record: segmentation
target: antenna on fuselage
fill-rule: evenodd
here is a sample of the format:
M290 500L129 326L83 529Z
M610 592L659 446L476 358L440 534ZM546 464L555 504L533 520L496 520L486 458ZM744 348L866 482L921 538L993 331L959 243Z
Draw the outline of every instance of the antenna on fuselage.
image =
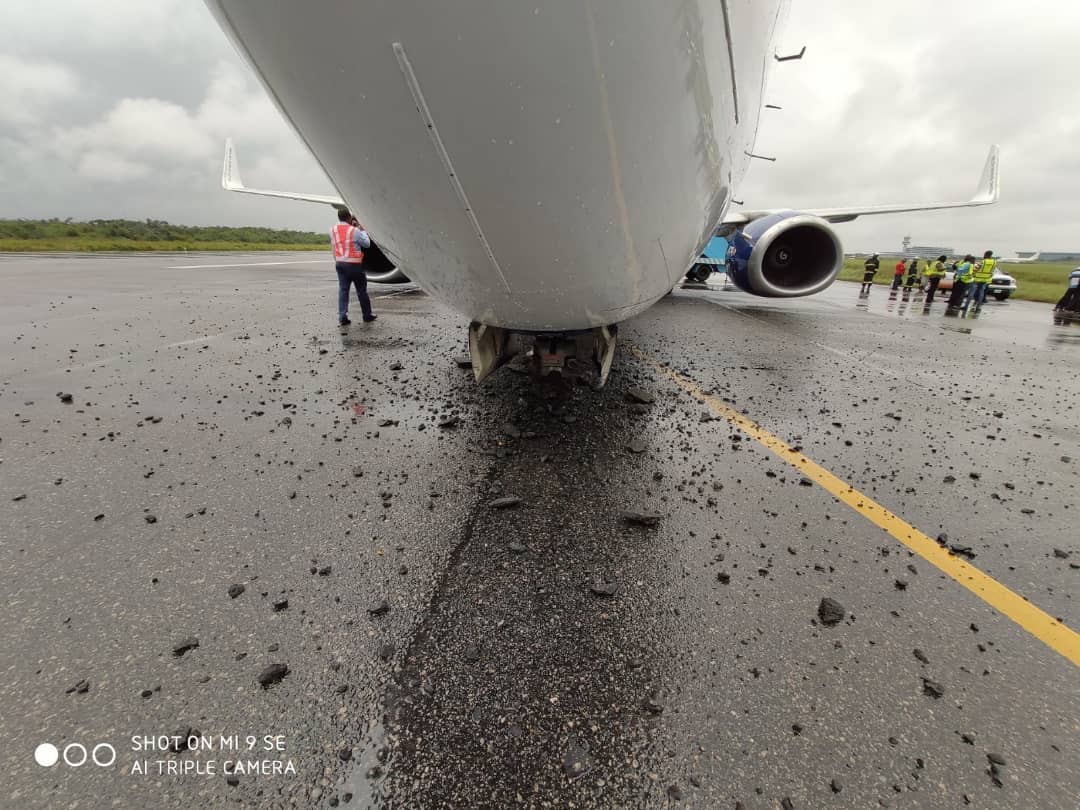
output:
M801 60L805 54L806 50L805 44L798 53L785 56L781 56L775 53L774 54L774 59L778 62Z

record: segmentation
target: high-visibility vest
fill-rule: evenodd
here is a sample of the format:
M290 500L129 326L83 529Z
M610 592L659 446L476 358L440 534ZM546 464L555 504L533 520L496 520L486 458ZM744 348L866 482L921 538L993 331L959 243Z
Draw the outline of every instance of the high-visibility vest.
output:
M980 263L976 265L973 276L974 283L988 283L992 280L994 269L997 261L992 258L986 258Z
M330 229L335 262L353 263L358 264L363 262L364 253L358 246L355 239L357 228L346 223L339 223Z
M943 263L939 261L935 262L928 262L924 275L928 278L940 278L944 276L945 272L945 268Z
M964 283L970 283L973 277L972 268L972 264L968 262L963 262L958 267L954 278L956 281Z

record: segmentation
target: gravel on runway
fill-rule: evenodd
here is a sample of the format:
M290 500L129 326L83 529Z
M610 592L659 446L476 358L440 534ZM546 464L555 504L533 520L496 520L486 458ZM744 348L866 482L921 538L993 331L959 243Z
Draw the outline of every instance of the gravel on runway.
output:
M466 350L464 324L414 288L373 288L378 322L337 329L330 264L257 265L312 257L2 257L0 378L0 568L9 609L0 636L7 657L0 682L1 806L509 807L1074 807L1079 794L1076 667L712 413L629 349L678 370L929 535L972 550L973 564L1076 628L1075 502L1080 349L1066 327L1039 326L1034 304L990 305L977 323L946 320L843 284L811 300L765 301L722 289L681 290L621 329L617 364L607 388L553 401L510 368L478 388L457 361ZM191 730L213 737L284 735L285 752L134 751L131 737ZM39 742L115 745L115 767L38 766L32 755ZM296 773L225 776L225 759L290 761ZM239 262L253 266L179 271L172 266Z

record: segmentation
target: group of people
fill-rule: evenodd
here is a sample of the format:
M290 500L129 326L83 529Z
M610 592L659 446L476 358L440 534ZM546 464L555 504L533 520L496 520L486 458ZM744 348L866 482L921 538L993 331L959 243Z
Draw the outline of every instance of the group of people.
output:
M953 273L952 288L945 314L949 317L967 313L972 305L974 314L980 313L997 264L992 251L987 250L980 261L970 254L949 263L946 255L926 260L920 276L920 258L912 258L906 263L901 257L895 266L891 289L896 290L902 287L909 291L917 285L926 294L925 305L932 304L940 283L948 271ZM880 266L879 254L872 254L865 262L861 294L868 294Z

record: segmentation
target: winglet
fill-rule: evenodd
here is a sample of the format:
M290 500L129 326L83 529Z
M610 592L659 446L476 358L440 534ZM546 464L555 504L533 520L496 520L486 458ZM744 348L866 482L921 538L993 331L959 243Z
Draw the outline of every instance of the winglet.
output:
M328 204L338 208L344 208L345 204L342 198L337 196L306 194L272 190L252 189L245 186L241 179L234 145L231 138L227 138L225 142L225 151L222 172L222 186L225 190L272 197Z
M991 145L979 184L973 197L970 202L976 204L989 204L997 202L1000 196L999 154L1000 150L999 145Z
M223 189L231 191L237 191L246 190L241 179L233 141L230 137L225 140L225 151L222 174L222 185Z

